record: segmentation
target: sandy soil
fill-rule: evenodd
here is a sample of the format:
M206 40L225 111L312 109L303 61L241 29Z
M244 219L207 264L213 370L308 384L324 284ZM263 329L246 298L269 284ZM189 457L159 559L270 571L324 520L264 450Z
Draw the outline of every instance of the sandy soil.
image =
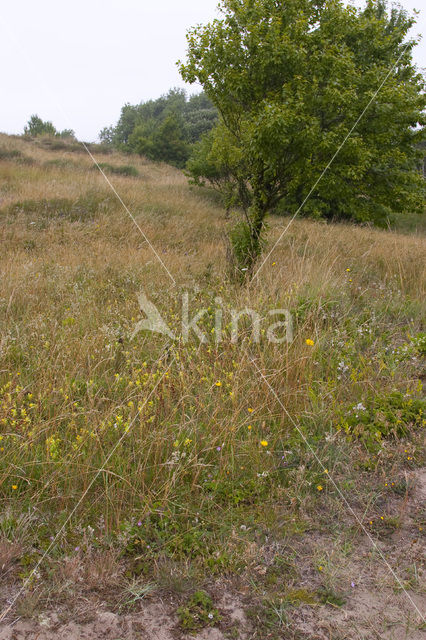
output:
M198 640L265 640L269 638L323 640L426 640L426 625L421 626L421 614L426 614L426 599L424 586L412 587L409 582L403 581L404 589L398 588L388 569L377 555L372 557L370 541L365 537L347 561L344 573L351 579L345 604L341 607L328 605L298 606L288 611L287 621L280 630L276 628L270 633L266 626L262 630L247 613L256 606L256 598L241 580L235 583L223 581L212 586L215 602L223 619L217 628L207 628L194 636L180 632L176 611L178 601L172 595L159 600L157 595L140 602L132 612L120 615L109 610L109 606L97 596L82 598L73 606L62 606L58 610L35 611L31 617L26 619L11 615L7 623L0 624L0 640L180 640L191 638ZM400 498L404 512L403 525L389 537L380 541L380 549L395 570L415 561L420 566L425 550L425 537L418 531L419 510L424 511L426 500L426 469L416 471L412 478L415 488L406 505ZM326 539L320 540L302 540L300 562L301 588L307 588L315 582L315 578L308 566L309 544L327 544ZM18 587L10 585L2 590L0 597L3 607Z

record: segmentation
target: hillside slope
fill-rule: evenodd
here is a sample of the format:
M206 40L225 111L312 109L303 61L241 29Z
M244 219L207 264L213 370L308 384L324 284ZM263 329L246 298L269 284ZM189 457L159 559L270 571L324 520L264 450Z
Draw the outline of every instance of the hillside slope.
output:
M1 481L0 550L2 618L0 638L50 638L59 633L70 638L172 638L199 632L199 638L390 638L421 638L424 597L422 557L425 530L424 493L424 363L425 237L419 232L411 234L295 219L254 281L241 288L227 278L225 229L229 223L213 194L190 189L182 172L135 157L93 152L110 185L84 150L41 140L29 141L0 135L0 327L0 473ZM155 305L175 337L135 330L143 316L137 299L142 290ZM271 311L288 309L295 334L291 343L270 341ZM190 320L205 308L198 325L207 340L202 344L192 330L187 341L181 319L186 303ZM259 314L258 340L246 314L232 340L231 315L247 308ZM279 217L270 219L270 249L288 221ZM221 313L223 334L218 341L217 321Z

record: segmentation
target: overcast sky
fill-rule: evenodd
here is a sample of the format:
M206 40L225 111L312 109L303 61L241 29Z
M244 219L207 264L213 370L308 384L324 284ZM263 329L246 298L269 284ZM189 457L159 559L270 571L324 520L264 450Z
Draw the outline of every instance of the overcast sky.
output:
M58 129L73 128L81 140L95 140L101 128L117 122L122 105L127 102L134 104L159 96L174 86L184 86L175 64L177 60L185 56L187 29L198 23L206 23L216 16L217 0L75 0L68 2L57 0L3 0L0 13L0 131L11 133L20 133L31 114L36 113L45 120L51 120ZM426 67L426 42L422 42L416 53L416 61L419 66ZM414 33L426 33L426 9L419 16ZM407 9L419 8L420 0L402 0L401 5Z

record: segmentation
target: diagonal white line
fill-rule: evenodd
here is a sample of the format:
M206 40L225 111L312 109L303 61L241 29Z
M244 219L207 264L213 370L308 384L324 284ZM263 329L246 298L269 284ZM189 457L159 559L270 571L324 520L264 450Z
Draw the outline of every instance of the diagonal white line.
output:
M258 277L259 273L293 222L311 196L314 191L350 137L381 90L389 77L397 66L403 55L410 45L410 41L403 49L397 60L388 72L362 112L324 169L297 210L291 218L288 224L264 259L259 267L256 271L251 281Z
M99 476L104 470L104 468L129 432L138 417L140 412L138 411L127 429L121 436L105 459L101 467L96 473L83 493L75 506L63 524L54 537L54 538L26 579L18 593L12 599L7 608L2 611L0 615L0 623L6 617L13 607L15 603L25 590L42 563L55 544L58 538L62 533L84 499ZM175 361L175 358L173 358L151 391L146 398L141 408L143 409L156 390Z
M129 209L115 188L90 151L85 142L81 141L78 141L83 147L119 201L122 206L133 222L152 251L163 267L174 284L176 284L176 281L155 249ZM25 49L17 40L9 26L8 34L18 50L20 50L30 67L33 65L30 57ZM58 108L62 113L68 123L72 125L70 117L65 111L62 105L58 101L56 97L42 77L41 82L47 91L54 99Z
M90 151L85 142L79 142L84 148L101 174L133 222L163 267L174 284L176 284L176 280L174 278L158 253L153 246L133 215L107 176L98 163L93 155Z
M412 605L421 618L424 623L426 619L408 592L404 587L401 581L387 560L371 535L353 509L345 496L330 474L328 472L327 477L331 482L347 508L370 541L375 550L376 550L398 584L401 588ZM269 390L278 402L295 428L301 436L308 448L325 473L326 468L296 422L292 417L271 385L259 367L254 359L249 356L251 362L264 381Z

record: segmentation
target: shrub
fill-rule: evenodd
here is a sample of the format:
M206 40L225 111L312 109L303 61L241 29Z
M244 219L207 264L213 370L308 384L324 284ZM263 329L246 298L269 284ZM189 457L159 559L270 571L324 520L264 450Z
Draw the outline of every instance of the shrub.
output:
M20 150L14 149L0 148L0 161L5 160L5 161L10 160L17 162L18 164L31 165L35 162L32 158L24 155Z
M139 175L138 170L134 166L130 165L125 165L115 166L108 163L98 163L98 165L104 172L131 177L136 177ZM98 168L95 164L92 169L97 170Z
M58 133L52 122L48 121L43 121L38 115L34 114L30 118L27 124L24 129L24 134L28 136L36 137L42 135L57 135Z

